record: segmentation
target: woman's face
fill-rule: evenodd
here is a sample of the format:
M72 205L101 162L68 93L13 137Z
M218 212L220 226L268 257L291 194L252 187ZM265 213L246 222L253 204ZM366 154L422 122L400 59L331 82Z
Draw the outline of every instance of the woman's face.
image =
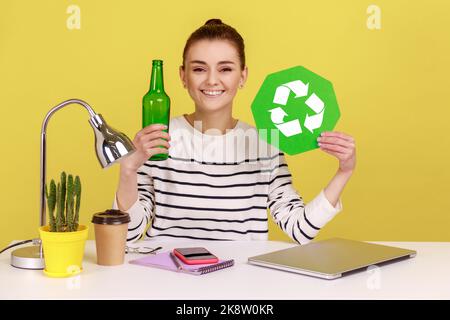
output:
M201 40L192 44L186 53L185 68L180 67L180 76L183 83L194 101L197 108L204 112L208 112L220 110L226 108L231 108L233 99L239 87L245 83L247 76L247 67L242 71L240 67L240 61L237 50L229 41L223 40Z

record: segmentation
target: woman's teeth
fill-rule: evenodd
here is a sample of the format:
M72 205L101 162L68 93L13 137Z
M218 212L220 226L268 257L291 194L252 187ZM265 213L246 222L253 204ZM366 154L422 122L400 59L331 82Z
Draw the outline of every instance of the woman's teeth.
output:
M225 90L201 90L203 94L207 95L205 96L209 96L213 97L221 95L224 91Z

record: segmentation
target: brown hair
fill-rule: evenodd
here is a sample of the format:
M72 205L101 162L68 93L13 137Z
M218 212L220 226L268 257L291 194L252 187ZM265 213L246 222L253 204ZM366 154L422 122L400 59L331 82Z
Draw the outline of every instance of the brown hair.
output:
M240 66L242 71L245 67L245 50L244 41L240 34L232 27L228 25L223 23L220 19L209 19L205 24L193 32L188 39L185 45L183 53L183 61L182 68L184 69L184 64L186 57L187 52L190 46L194 43L200 40L227 40L231 42L235 47L238 53L240 60Z

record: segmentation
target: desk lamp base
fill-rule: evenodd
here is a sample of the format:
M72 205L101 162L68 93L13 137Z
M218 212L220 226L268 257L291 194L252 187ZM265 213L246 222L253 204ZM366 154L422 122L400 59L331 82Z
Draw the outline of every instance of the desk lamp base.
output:
M44 259L40 252L40 245L34 245L32 246L25 247L18 249L14 250L11 254L11 265L17 268L26 269L43 270L45 267Z

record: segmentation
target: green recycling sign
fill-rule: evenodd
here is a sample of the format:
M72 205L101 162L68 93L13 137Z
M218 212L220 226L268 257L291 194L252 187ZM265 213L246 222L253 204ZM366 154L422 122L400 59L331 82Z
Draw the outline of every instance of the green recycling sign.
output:
M292 155L318 148L317 139L321 132L333 130L340 116L339 108L331 82L301 66L297 66L271 74L266 77L251 106L253 115L260 137L286 153Z

